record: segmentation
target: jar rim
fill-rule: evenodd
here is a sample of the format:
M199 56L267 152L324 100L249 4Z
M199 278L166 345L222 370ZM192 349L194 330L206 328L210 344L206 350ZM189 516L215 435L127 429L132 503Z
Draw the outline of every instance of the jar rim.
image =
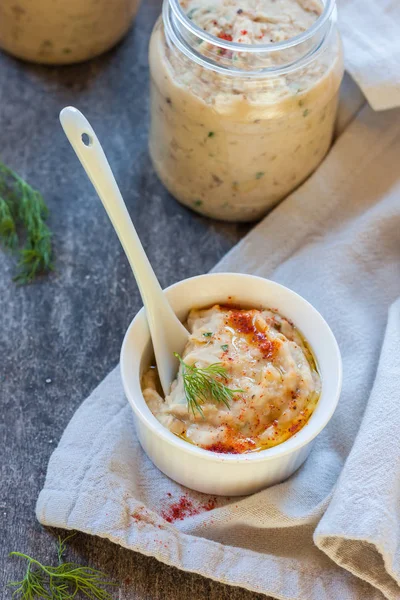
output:
M164 0L162 13L164 25L169 37L183 54L203 67L225 75L254 78L271 75L272 76L284 75L298 69L303 68L313 62L325 45L325 41L331 34L334 22L336 22L336 0L325 0L324 8L322 13L309 29L287 40L266 44L244 44L221 39L207 32L193 22L180 7L179 0ZM221 64L199 52L189 44L182 34L174 29L171 17L175 18L185 31L216 47L236 52L254 54L267 54L292 48L309 40L326 25L326 30L320 41L300 58L290 63L280 66L275 65L254 70L245 70Z
M180 5L179 0L165 0L170 6L175 16L186 29L204 41L208 42L219 47L227 50L252 53L268 53L285 50L304 42L309 39L319 31L331 16L336 4L336 0L326 0L324 4L324 8L321 14L311 27L299 34L287 40L266 44L246 44L228 41L219 38L207 32L187 17Z

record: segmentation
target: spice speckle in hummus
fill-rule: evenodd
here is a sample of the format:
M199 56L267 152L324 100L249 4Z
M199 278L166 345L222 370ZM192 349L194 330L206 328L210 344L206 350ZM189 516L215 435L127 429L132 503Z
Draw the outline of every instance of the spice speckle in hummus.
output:
M152 367L145 373L142 382L143 395L150 409L159 421L172 432L191 443L214 452L237 454L265 449L281 443L292 436L306 424L316 405L320 394L321 382L312 353L306 342L293 324L274 310L239 309L215 304L212 308L191 310L188 319L190 335L181 360L177 378L172 384L170 394L164 399L161 393L156 369ZM189 402L187 388L187 372L192 373L212 373L214 378L211 386L199 389L196 407ZM219 387L219 394L212 394L215 386Z

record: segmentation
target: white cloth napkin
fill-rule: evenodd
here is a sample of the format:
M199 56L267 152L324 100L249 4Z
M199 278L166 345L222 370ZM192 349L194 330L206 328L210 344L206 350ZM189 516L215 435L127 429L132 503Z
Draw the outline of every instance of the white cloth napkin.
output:
M360 87L374 110L384 110L400 106L400 4L399 0L337 0L339 27L342 35L344 47L346 68Z
M376 600L400 598L400 315L400 110L375 113L366 105L343 133L318 171L239 243L218 265L218 271L241 271L269 277L291 287L312 302L332 326L344 359L344 385L337 411L326 429L321 433L306 463L288 481L243 499L213 499L185 489L159 472L145 456L135 436L132 412L124 397L118 367L107 377L77 411L50 460L46 481L37 503L37 517L42 524L89 532L189 571L286 600ZM184 495L189 506L185 519L173 521L173 506Z

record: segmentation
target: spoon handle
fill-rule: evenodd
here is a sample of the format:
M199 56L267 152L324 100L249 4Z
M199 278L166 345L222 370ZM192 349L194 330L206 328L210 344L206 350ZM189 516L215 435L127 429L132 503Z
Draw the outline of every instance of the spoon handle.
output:
M102 147L91 125L82 113L74 107L65 107L60 114L60 121L65 133L85 170L104 206L118 236L134 273L145 308L156 356L156 358L158 354L156 345L166 343L166 339L160 339L160 327L156 327L155 319L162 317L167 330L170 323L181 336L183 340L188 338L188 332L179 321L166 299L140 241ZM163 369L158 369L164 393L168 393L169 386L172 380L166 381L169 377L163 375ZM171 350L171 368L177 370L176 361Z

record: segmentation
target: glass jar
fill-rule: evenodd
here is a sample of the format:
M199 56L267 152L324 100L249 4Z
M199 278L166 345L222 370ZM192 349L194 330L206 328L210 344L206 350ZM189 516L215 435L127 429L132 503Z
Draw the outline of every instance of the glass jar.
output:
M138 9L139 0L0 0L0 48L24 60L47 64L64 64L84 61L100 54L115 45L127 32Z
M150 42L151 102L150 153L155 169L165 186L176 199L200 213L217 219L233 221L252 221L260 218L310 175L322 160L330 147L336 113L339 87L343 74L342 46L336 25L335 0L326 0L321 14L311 27L296 37L281 42L259 45L236 43L215 37L199 27L182 11L178 0L164 0L162 18L156 23Z

